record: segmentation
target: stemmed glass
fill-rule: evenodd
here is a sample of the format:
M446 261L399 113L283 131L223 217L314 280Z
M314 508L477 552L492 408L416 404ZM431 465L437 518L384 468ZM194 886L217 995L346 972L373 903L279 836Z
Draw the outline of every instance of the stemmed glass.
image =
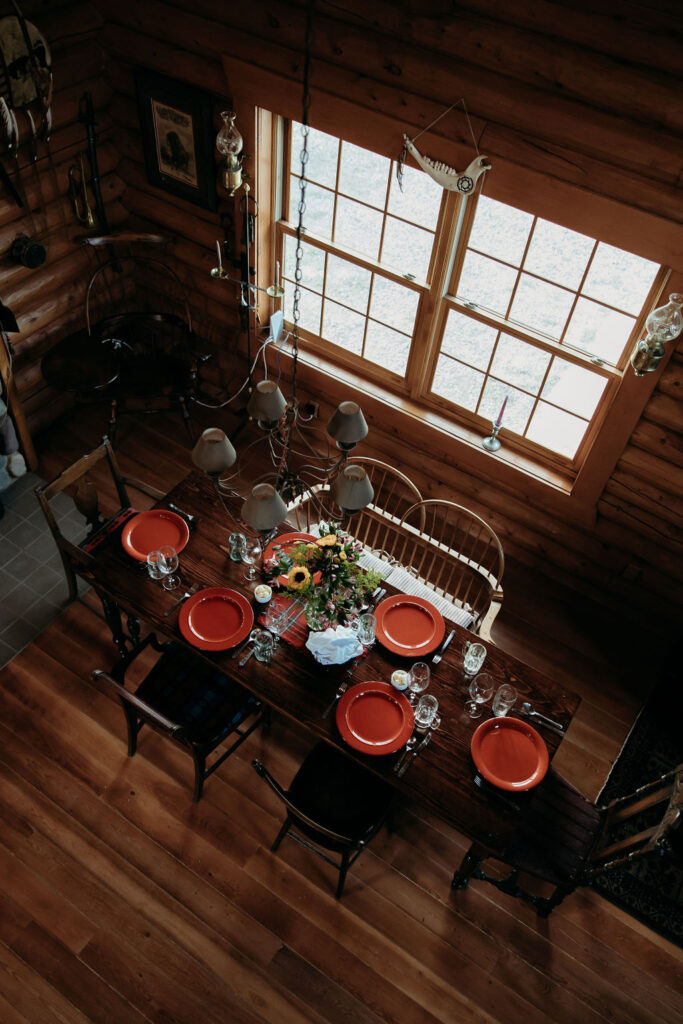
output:
M251 537L247 538L242 557L242 562L248 566L243 575L244 579L254 583L258 578L258 573L256 565L262 553L262 545L260 539Z
M422 693L428 688L430 680L430 669L428 663L418 662L413 664L410 670L409 693L408 698L412 706L415 706L418 700L418 695Z
M172 590L176 588L180 585L180 577L175 574L179 565L179 559L176 549L171 546L164 546L159 549L160 560L158 566L163 574L162 587L167 590Z
M494 689L494 682L489 673L481 672L470 682L469 688L470 700L466 701L464 707L468 714L472 718L477 718L481 716L483 710L482 706L492 697Z

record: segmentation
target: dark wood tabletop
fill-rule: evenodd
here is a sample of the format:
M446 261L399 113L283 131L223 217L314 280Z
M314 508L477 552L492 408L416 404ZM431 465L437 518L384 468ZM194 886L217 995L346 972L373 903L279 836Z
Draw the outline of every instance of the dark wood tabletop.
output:
M455 637L439 665L434 667L429 690L438 698L442 725L400 780L392 770L399 754L372 756L353 751L340 737L333 712L325 720L322 716L346 674L348 666L321 667L309 653L280 641L270 664L262 664L252 657L241 669L231 652L199 652L269 705L307 730L314 739L325 739L390 782L395 787L492 852L501 851L524 810L525 794L511 794L520 811L511 806L506 796L490 789L483 792L473 783L476 772L470 753L470 741L475 728L490 715L490 705L485 706L482 718L471 720L462 708L468 696L463 675L462 645L474 635L462 627L446 622L447 630L455 629ZM243 578L244 565L231 561L220 545L227 546L229 534L236 529L208 478L194 471L158 504L166 508L170 502L199 518L180 557L180 572L185 585L230 586L253 600L253 586ZM178 609L165 618L164 613L177 598L179 592L167 592L149 578L143 566L125 553L117 535L95 549L90 567L82 571L101 593L113 599L124 613L139 618L160 634L185 643L178 628ZM535 709L568 727L581 699L549 678L489 643L485 667L497 685L507 682L516 686L520 701L530 699ZM410 668L411 660L391 654L377 642L353 670L352 683L388 679L396 667ZM549 729L538 726L552 758L563 737ZM255 616L263 608L254 602ZM285 525L280 532L292 530Z

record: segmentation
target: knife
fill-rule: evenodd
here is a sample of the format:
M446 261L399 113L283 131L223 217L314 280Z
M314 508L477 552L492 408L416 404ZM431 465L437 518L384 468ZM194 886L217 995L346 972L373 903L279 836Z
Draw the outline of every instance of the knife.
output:
M182 517L188 524L188 526L193 527L198 520L197 516L186 512L180 509L177 505L169 502L168 506L169 510L174 512Z
M431 740L432 736L431 730L430 732L429 730L423 739L413 750L410 757L403 764L396 774L398 777L402 777L421 751L424 750Z

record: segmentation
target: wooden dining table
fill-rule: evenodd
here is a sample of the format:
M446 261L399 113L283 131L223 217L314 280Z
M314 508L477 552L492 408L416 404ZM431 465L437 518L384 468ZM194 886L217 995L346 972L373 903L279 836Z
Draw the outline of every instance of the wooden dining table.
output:
M386 780L412 801L427 809L492 854L501 853L523 814L528 793L505 793L487 785L483 789L474 784L477 773L470 752L471 736L490 711L486 705L483 718L472 720L463 709L468 696L463 667L462 645L477 638L466 629L446 620L446 631L455 630L455 636L439 664L433 668L429 690L438 699L441 725L400 779L393 770L401 752L378 756L360 753L342 740L333 713L323 716L343 680L347 679L348 665L322 667L309 652L279 641L270 664L251 658L242 667L231 651L197 651L278 713L293 721L313 739L326 741ZM182 604L164 616L179 594L165 590L148 576L144 563L134 560L123 548L118 530L92 549L87 561L75 570L92 583L102 600L115 640L122 651L129 635L137 639L141 622L160 635L187 644L177 625ZM232 587L252 601L256 617L264 609L253 599L254 584L243 579L244 566L229 559L227 551L229 534L238 528L239 500L220 496L206 475L194 470L157 505L162 509L174 505L195 517L188 542L180 554L180 571L184 587ZM485 665L496 686L510 682L519 693L519 702L529 700L535 709L567 728L580 702L579 696L511 655L489 643ZM376 680L388 681L395 668L410 668L411 660L391 653L377 641L354 666L349 685ZM538 725L551 760L564 737ZM292 530L283 523L281 535ZM353 532L352 518L347 529Z

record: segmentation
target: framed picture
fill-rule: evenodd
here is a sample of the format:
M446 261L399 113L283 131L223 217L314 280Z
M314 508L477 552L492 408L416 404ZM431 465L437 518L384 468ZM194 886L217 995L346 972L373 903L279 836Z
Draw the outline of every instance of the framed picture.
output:
M216 130L213 126L211 95L203 91L139 67L135 72L135 83L143 141L147 177L150 183L173 194L215 212L217 203L215 179L214 149Z

